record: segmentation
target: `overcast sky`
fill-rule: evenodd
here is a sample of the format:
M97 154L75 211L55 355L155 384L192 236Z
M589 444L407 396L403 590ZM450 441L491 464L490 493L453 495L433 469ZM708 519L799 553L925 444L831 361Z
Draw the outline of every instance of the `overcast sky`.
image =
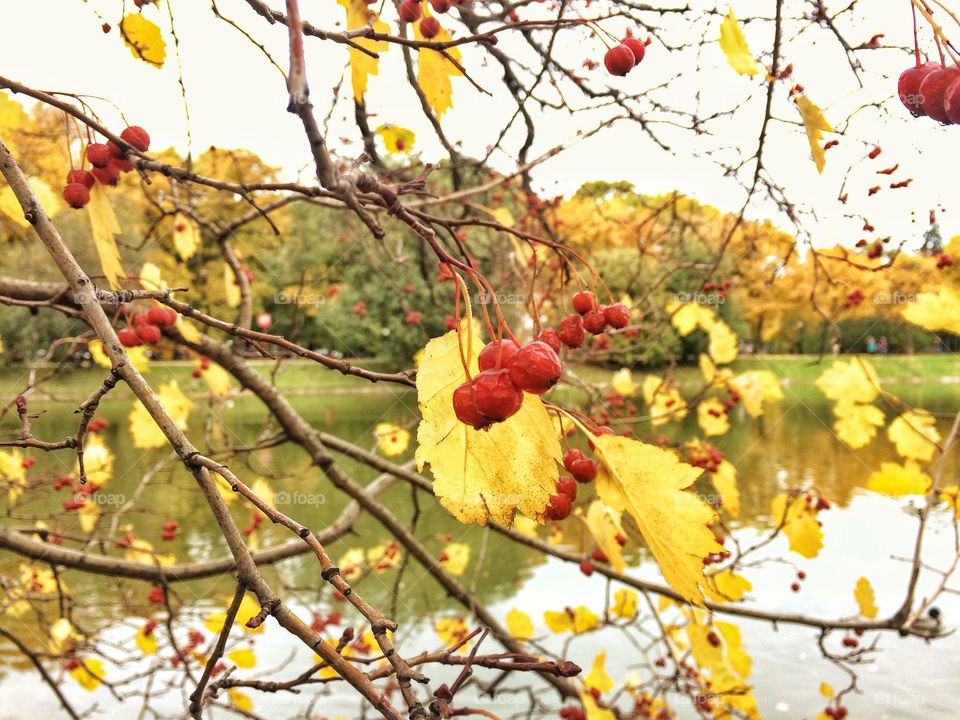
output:
M794 201L817 212L809 226L818 245L853 244L863 236L861 214L877 227L877 236L912 237L914 247L926 226L927 209L954 202L959 193L955 175L960 128L940 127L928 119L911 119L896 98L896 75L912 61L901 49L864 52L863 89L858 86L835 39L827 30L811 27L784 48L784 61L795 65L795 78L837 127L854 109L883 101L885 110L867 107L854 115L849 136L828 152L825 174L816 173L796 111L778 85L765 162ZM762 117L764 89L763 80L740 77L727 65L716 43L721 18L702 12L718 5L691 0L694 12L672 19L662 33L672 42L704 36L710 41L701 50L669 51L655 39L643 63L623 79L609 77L601 69L582 72L595 81L640 90L671 82L653 94L657 100L708 114L744 103L731 120L714 123L711 136L696 138L688 129L656 124L656 112L648 117L674 150L661 151L634 124L625 122L573 147L538 169L535 177L545 195L569 194L586 180L631 180L642 193L679 190L727 210L740 208L745 191L702 153L720 147L728 161L752 155ZM167 15L153 6L144 15L161 25L169 43L167 64L160 71L132 58L115 29L105 36L99 28L104 19L115 26L121 16L121 1L38 0L0 3L0 74L35 87L92 94L114 100L132 122L147 127L157 148L171 145L186 150L186 127ZM285 112L286 96L282 78L258 49L235 30L213 16L208 0L171 0L179 36L195 151L211 146L249 148L291 177L310 173L308 148L296 119ZM509 96L499 87L500 71L478 49L464 47L464 64L476 81L494 93L483 97L464 78L454 80L454 107L441 121L452 139L462 141L465 153L480 155L502 127L491 119L508 117L514 111ZM371 78L366 99L374 125L387 121L413 129L418 135L417 149L429 160L443 157L402 71L402 55L396 46L382 56L380 75ZM908 2L859 0L859 17L846 17L841 25L853 45L883 32L885 45L912 45ZM308 73L319 116L325 117L348 56L343 46L308 38ZM285 28L268 25L241 0L218 0L219 9L263 42L281 65L286 65ZM532 157L592 126L603 113L575 116L554 112L540 120ZM354 157L359 151L348 82L332 116L330 143L342 156ZM585 58L602 59L601 42L581 29L564 32L558 53L576 67ZM333 28L345 15L335 0L301 0L304 18L321 27ZM771 46L771 23L750 23L745 30L753 52L760 55ZM847 180L848 206L836 202L849 167L863 158L874 142L885 148L878 160L858 163ZM737 0L732 4L739 17L772 12L771 3ZM751 217L771 217L788 227L760 197L748 212ZM104 119L121 127L119 115L105 102L93 101ZM947 240L960 228L948 214L941 221ZM889 182L913 177L910 189L890 191ZM504 153L494 158L499 169L509 170L513 159ZM891 177L875 173L898 162L901 168ZM625 23L612 21L604 26L618 35ZM865 190L876 183L885 189L871 198ZM500 46L508 51L518 46L505 37ZM603 4L594 2L583 14L598 12Z

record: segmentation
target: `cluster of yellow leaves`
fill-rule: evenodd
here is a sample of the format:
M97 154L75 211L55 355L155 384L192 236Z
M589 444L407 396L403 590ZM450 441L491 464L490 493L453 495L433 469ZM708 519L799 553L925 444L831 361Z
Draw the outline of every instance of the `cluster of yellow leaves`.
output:
M69 671L70 676L85 690L92 692L98 688L105 676L105 667L103 661L97 658L91 658L80 659L78 666Z
M6 607L4 612L12 617L22 617L31 610L31 605L27 598L29 596L62 594L69 595L69 590L65 582L61 579L59 583L52 570L44 567L21 563L19 567L20 573L16 584L6 589L4 601Z
M809 559L816 557L823 545L823 533L818 523L816 511L803 495L791 498L786 495L778 495L773 500L771 513L774 521L778 526L782 526L782 530L789 542L790 549Z
M469 632L469 628L466 621L463 617L457 617L455 618L442 618L437 620L435 624L435 630L437 634L445 644L449 647L460 644ZM461 649L469 648L469 644L464 644Z
M704 624L700 617L701 613L695 611L689 614L690 620L686 629L692 657L702 671L709 675L709 691L723 704L736 711L739 716L759 719L759 714L751 686L746 680L752 670L752 660L744 648L738 626L722 621L715 621L710 625ZM730 713L718 709L716 717L730 717Z
M838 438L853 449L859 449L869 444L876 434L878 428L884 426L885 420L883 412L871 404L879 394L879 380L873 367L867 360L857 358L849 361L836 361L822 373L815 383L827 398L835 402L834 411L836 418L833 428Z
M763 415L763 403L781 401L784 397L780 381L773 372L766 370L750 370L739 374L731 379L729 383L741 396L741 402L748 415L754 418Z
M422 419L418 427L416 459L419 471L429 464L434 477L434 490L442 505L463 523L486 523L489 518L509 527L517 510L530 518L541 520L550 495L554 493L562 454L554 424L539 397L526 393L520 411L510 418L485 430L476 430L459 421L453 412L452 393L466 378L461 359L457 331L453 331L430 341L425 348L417 378L418 402ZM464 325L464 353L469 348L468 360L472 375L478 372L477 355L484 345L475 330L468 331Z
M717 317L712 308L695 302L681 303L677 300L671 300L665 308L671 317L671 323L678 333L685 337L698 328L708 333L708 355L716 365L725 365L734 361L738 354L736 336L726 323Z
M717 436L726 434L730 428L728 417L725 411L724 404L715 398L709 398L701 402L697 408L697 414L698 424L706 436Z
M428 48L420 49L418 53L418 82L428 104L439 120L445 111L452 107L452 78L463 74L450 58L462 64L462 56L458 48L450 47L445 50L447 57L436 50ZM453 39L442 25L439 31L432 39L425 38L420 31L421 22L413 25L415 38L420 41L445 42ZM423 5L423 17L429 17L427 5Z
M545 623L552 633L559 633L572 632L576 634L586 633L599 627L601 622L599 617L582 604L574 608L561 611L544 611L544 617Z
M145 449L164 447L167 443L165 436L142 403L137 400L129 416L128 423L135 447ZM188 418L193 403L182 391L174 379L169 382L160 386L156 393L158 399L178 428L183 432L187 429Z
M672 421L679 421L685 418L688 412L688 407L686 402L675 386L671 383L654 375L647 375L642 386L642 393L644 400L648 407L652 426L657 427Z
M374 433L377 439L377 444L378 448L384 455L392 457L404 454L409 446L410 439L410 435L409 431L393 423L379 423L374 429Z

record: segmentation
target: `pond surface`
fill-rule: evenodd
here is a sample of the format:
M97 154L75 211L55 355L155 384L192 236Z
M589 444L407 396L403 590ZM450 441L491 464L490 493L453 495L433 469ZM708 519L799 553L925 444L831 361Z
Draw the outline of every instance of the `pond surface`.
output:
M891 444L883 437L854 453L833 436L831 407L812 386L794 386L757 421L736 414L730 433L714 441L738 470L742 515L729 524L742 543L751 544L772 528L771 499L793 486L816 485L834 506L822 514L825 546L817 558L809 561L789 552L782 537L770 544L761 556L787 559L742 571L754 587L749 604L757 608L830 618L857 614L852 587L860 576L868 577L876 591L881 618L893 612L902 600L917 524L910 498L895 500L864 490L868 477L885 460L897 460ZM547 559L494 533L462 525L421 495L417 534L439 552L447 536L472 545L471 562L463 579L501 620L514 606L530 614L544 646L558 651L569 636L550 636L543 621L543 611L582 604L600 612L608 588L600 575L587 580L575 566ZM846 697L852 718L924 720L954 718L960 666L960 637L954 634L931 643L888 633L861 638L868 645L876 640L879 650L859 667L859 693ZM724 617L739 625L754 667L751 678L763 718L813 719L826 703L817 690L824 680L839 690L847 685L847 675L819 655L815 629ZM141 536L182 562L223 556L227 551L191 478L171 461L140 490L139 513L125 516ZM278 494L278 508L316 529L333 519L346 504L294 446L279 446L232 461L242 476L267 478ZM374 605L391 608L400 624L400 649L439 649L442 645L432 629L435 619L465 612L412 562L393 602L397 571L365 576L359 588ZM387 392L293 398L294 403L317 427L373 448L372 426L384 420L412 427L416 420L415 394ZM137 493L145 472L166 456L164 450L140 451L125 443L130 401L106 402L101 413L112 423L103 435L116 455L114 478L102 492L119 505ZM9 646L0 646L6 662L0 681L0 719L62 714L52 694ZM215 447L253 442L266 428L263 412L254 400L242 397L210 418L198 409L191 417L190 435ZM643 661L626 632L609 629L570 640L565 655L587 669L598 651L607 649L607 670L618 684ZM266 571L267 580L295 590L293 606L307 617L335 606L327 592L316 605L316 562L300 555ZM256 636L257 673L292 660L283 675L292 677L310 664L309 653L296 649L282 630ZM127 638L150 610L146 603L132 601L124 605L88 605L80 609L95 627L113 621L106 635ZM911 405L946 414L960 407L960 385L910 385L884 387ZM233 588L230 578L220 577L178 585L177 593L197 600L196 627L207 612L223 609ZM953 554L954 537L950 511L941 507L931 518L923 555L928 563L944 568ZM91 695L66 678L63 691L81 708L99 699L98 718L135 718L140 708L136 697L119 706L103 687ZM26 495L6 523L23 525L60 507L66 495L44 488ZM270 718L299 717L313 689L301 695L253 695L255 713ZM374 521L361 515L354 533L327 547L334 559L354 547L370 547L389 538ZM116 583L106 578L69 572L64 575L75 598L112 597ZM316 708L317 717L358 717L351 694L330 686ZM73 417L38 399L35 407L51 409L34 427L45 438L55 438L72 431ZM73 459L66 453L38 456L33 477L73 472ZM477 699L472 703L504 717L523 716L525 699L505 694L500 701ZM412 514L410 489L398 483L380 497L404 519ZM627 558L636 576L657 581L658 571L645 552L632 543ZM960 623L960 598L946 594L939 603L948 628ZM285 531L267 526L256 533L263 548L289 539ZM174 541L161 540L161 525L174 518L182 527ZM20 560L5 552L0 558L0 573L15 575ZM343 457L343 465L365 483L376 475ZM565 541L576 546L582 536L571 520L565 527ZM696 432L692 417L670 434L685 438ZM250 513L237 502L232 506L241 528L249 524ZM944 481L956 484L958 463L953 453ZM175 694L156 707L174 712L183 707ZM808 574L800 593L790 591L798 569ZM673 706L680 718L698 717L683 701ZM142 597L148 585L125 580L124 587ZM456 675L442 669L431 674L435 685ZM937 578L926 575L919 593L930 590ZM26 629L11 619L2 624L22 635ZM839 651L839 633L828 644ZM30 712L19 709L29 697ZM129 664L117 673L132 674Z

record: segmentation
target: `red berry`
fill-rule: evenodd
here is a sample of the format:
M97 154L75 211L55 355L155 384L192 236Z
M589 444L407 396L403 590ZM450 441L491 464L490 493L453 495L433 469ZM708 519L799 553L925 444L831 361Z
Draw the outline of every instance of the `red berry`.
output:
M645 43L639 39L628 34L622 41L622 44L630 49L634 56L634 64L637 65L644 59L645 53Z
M800 581L805 580L807 576L805 572L803 571L799 571L798 570L797 577Z
M474 400L477 411L491 422L500 422L514 415L521 407L523 400L523 392L515 384L511 378L511 372L505 369L481 371L473 380L473 388Z
M585 712L582 708L574 706L568 706L561 709L559 713L561 720L586 720Z
M477 429L482 429L490 425L491 421L478 412L474 398L473 387L473 382L469 381L459 386L453 393L453 404L456 416L461 422Z
M86 159L96 168L105 168L108 164L111 158L109 149L105 144L99 143L90 143L86 149Z
M595 548L591 555L591 559L596 562L605 563L609 562L607 555L599 548Z
M608 50L604 56L604 65L609 73L616 76L624 76L633 68L636 63L636 59L633 50L626 45L622 44Z
M557 482L556 486L557 494L566 495L570 498L571 502L576 499L577 489L577 484L573 477L564 475L560 477Z
M165 592L162 586L157 586L152 588L151 589L147 596L149 602L157 604L163 604L165 599Z
M399 15L404 22L411 23L417 21L421 16L421 8L420 3L415 0L404 0L399 7Z
M108 23L104 23L101 25L101 29L104 34L110 33L111 29L111 25Z
M846 717L848 713L848 709L844 706L839 706L836 710L836 716L837 720L842 720Z
M573 464L580 460L587 459L584 453L580 449L574 448L566 452L563 457L563 463L568 472L572 472L571 468Z
M574 295L571 301L574 309L578 314L583 315L597 308L597 299L593 292L586 290L582 290Z
M67 176L67 184L74 183L79 183L84 185L87 189L91 189L95 183L95 178L90 172L83 170L71 170Z
M848 637L843 637L842 643L844 646L853 648L859 646L859 640L855 637Z
M206 370L210 368L211 364L210 358L206 356L202 356L200 360L200 365L202 370Z
M121 132L120 137L129 144L141 152L145 152L149 149L150 143L150 138L148 133L140 126L129 126Z
M123 346L129 348L136 347L142 344L142 343L136 332L130 328L125 328L118 331L118 338Z
M108 163L106 167L101 168L97 167L92 168L91 172L95 178L100 184L110 186L116 186L119 180L120 172L116 164L112 163Z
M597 335L603 333L606 327L607 323L604 312L599 309L589 311L583 318L583 325L586 330L592 334Z
M622 547L627 543L627 538L624 534L618 533L615 537L616 542Z
M556 329L551 327L547 327L537 336L537 340L545 343L551 347L555 352L559 354L562 344L558 333Z
M34 466L36 462L36 459L32 457L26 457L22 460L21 465L23 469L28 470Z
M111 160L108 167L111 166L116 168L118 172L123 173L129 172L133 170L134 166L129 161L122 159L111 158Z
M136 329L136 335L144 344L154 344L160 340L162 334L161 333L160 328L154 325L142 325Z
M954 262L951 256L945 253L938 256L936 263L937 270L952 266Z
M580 570L584 575L588 577L592 575L594 571L594 567L592 563L587 560L583 560L580 564Z
M796 582L795 582L791 584L790 589L794 592L799 592L801 588L800 584Z
M522 390L536 394L541 394L546 392L556 384L562 373L562 366L556 351L546 343L541 341L534 341L523 346L513 355L509 368L510 376L514 384Z
M585 332L581 318L577 315L570 315L561 319L558 336L562 343L570 348L578 348L582 346L585 339Z
M202 377L202 371L198 368L197 368L192 371L192 376L196 379L198 379Z
M143 326L152 324L149 318L149 313L139 313L133 317L133 324L136 329Z
M436 12L441 13L445 13L449 10L452 5L452 0L430 0L431 5Z
M572 509L572 499L569 495L563 494L551 495L548 504L544 512L545 519L556 521L567 519Z
M65 186L62 194L65 201L74 209L82 209L89 201L90 197L88 188L83 183L73 182Z
M922 65L905 70L900 76L898 82L898 94L902 103L915 116L922 116L924 112L921 107L921 100L920 87L924 79L931 73L942 68L941 64L934 62L929 62Z
M711 630L707 635L707 639L710 644L714 647L718 647L721 645L721 641L719 637L715 632Z
M437 19L431 16L423 18L420 22L420 34L426 39L431 39L439 33L440 29L440 25Z
M616 329L621 329L629 325L630 317L629 309L623 303L617 303L604 308L603 313L607 325Z
M934 70L925 77L919 87L920 104L924 113L936 121L944 123L950 122L945 108L945 92L952 83L960 77L960 69L953 67Z
M577 482L584 484L589 483L595 479L598 469L597 463L593 460L589 458L584 457L581 459L577 460L571 464L569 470Z
M176 324L178 315L173 309L165 306L154 306L147 314L147 319L149 323L160 327L170 327Z
M419 324L422 316L422 313L419 311L410 311L404 319L405 324Z
M479 354L478 359L479 370L483 371L496 368L507 367L514 356L520 348L514 341L507 339L500 341L494 341L486 345Z

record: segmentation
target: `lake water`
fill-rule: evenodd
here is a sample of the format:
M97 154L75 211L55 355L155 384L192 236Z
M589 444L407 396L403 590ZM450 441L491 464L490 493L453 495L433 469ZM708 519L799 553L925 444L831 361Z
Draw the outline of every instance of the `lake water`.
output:
M917 523L910 501L881 497L864 489L870 472L896 455L885 437L854 453L832 436L830 407L812 386L787 388L787 397L756 421L737 413L730 433L714 442L738 468L742 511L730 527L747 545L771 529L770 504L774 496L793 486L815 484L834 504L820 516L826 540L818 558L808 561L789 551L781 537L765 548L762 557L787 559L742 572L754 584L749 606L830 618L857 614L853 585L861 575L871 579L882 618L896 609L902 600ZM569 637L548 634L542 612L582 604L600 611L607 587L600 575L587 580L575 566L547 559L494 533L461 525L421 494L417 534L439 552L447 535L474 548L464 579L501 620L513 606L531 614L544 646L558 651ZM956 634L929 643L886 633L861 639L867 645L877 640L878 651L859 667L858 693L846 696L851 718L926 720L955 717L960 640ZM754 666L751 678L763 718L812 719L826 704L817 689L824 680L838 690L847 686L847 675L819 655L815 629L722 617L738 624ZM141 514L127 516L142 537L182 561L223 556L226 551L201 497L188 475L171 462L141 491ZM232 462L244 477L265 477L290 503L279 508L316 529L333 519L345 504L294 446L280 446ZM320 428L373 447L372 426L381 420L412 425L416 419L415 394L386 392L294 398L295 405ZM63 575L77 601L77 625L102 631L99 637L126 644L147 613L146 583L123 582L126 601L116 604L117 582L69 571ZM414 562L405 574L393 614L401 625L397 643L405 653L442 647L432 628L435 619L465 614ZM55 698L10 646L0 643L5 663L0 669L0 719L62 715ZM130 402L106 402L102 414L112 421L104 436L116 454L115 477L103 492L129 499L148 468L165 456L162 450L143 452L124 444ZM587 669L600 649L608 650L607 670L618 684L641 663L634 634L610 628L570 640L564 655ZM335 685L294 695L251 693L256 715L272 718L301 717L312 695L322 692L313 717L360 717L351 695ZM205 432L213 447L253 441L264 428L264 414L253 400L241 398L211 421L198 411L191 416L191 433ZM293 607L305 615L342 608L325 591L317 604L315 590L322 586L313 560L301 555L264 572L270 582L288 587ZM281 676L295 676L311 661L282 630L254 636L258 663L252 674L288 663ZM177 585L178 593L195 603L193 627L201 628L204 614L224 607L233 588L229 576ZM119 705L104 686L90 695L67 677L61 686L78 709L98 701L97 718L133 718L141 711L136 696ZM910 385L886 388L914 406L947 413L960 408L960 386ZM931 518L924 554L926 562L943 567L953 554L954 534L951 513L942 507ZM66 495L44 487L19 506L7 522L21 525L60 506ZM375 522L361 516L354 533L327 548L335 559L352 547L369 547L389 538ZM506 694L493 701L466 694L464 700L504 717L526 717L526 696ZM374 605L390 608L397 574L366 575L358 587ZM49 439L68 434L73 420L51 402L37 401L34 407L49 407L52 413L34 426ZM31 476L72 472L74 460L64 452L39 457ZM381 496L403 518L412 510L409 488L399 483ZM657 567L631 542L631 574L657 580ZM960 622L960 600L948 594L939 603L948 629ZM261 547L289 540L287 532L269 526L258 532ZM177 688L153 707L175 715L184 706ZM171 518L182 525L176 541L162 541L160 525ZM146 665L142 662L109 669L111 678L131 676ZM19 559L3 553L0 572L16 576ZM375 474L344 458L343 465L365 482ZM682 699L671 706L681 719L699 717ZM27 638L30 630L14 619L2 618L3 626ZM433 687L457 673L431 667ZM801 593L789 589L798 569L808 573ZM579 531L571 520L565 528L567 542L579 542ZM240 527L249 524L250 512L233 503ZM944 482L957 483L957 461L952 458ZM693 432L692 417L682 427L669 431L678 438ZM921 584L920 594L936 581L929 574ZM828 645L839 651L841 634L835 634ZM492 680L496 673L478 670L481 680ZM553 704L556 696L545 690L541 698ZM522 684L523 678L511 678L503 686Z

